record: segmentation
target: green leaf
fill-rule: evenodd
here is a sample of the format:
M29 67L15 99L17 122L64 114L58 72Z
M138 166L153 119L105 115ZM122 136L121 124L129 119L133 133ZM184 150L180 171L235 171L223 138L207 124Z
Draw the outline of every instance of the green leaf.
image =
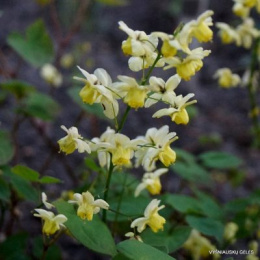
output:
M95 172L99 172L101 169L102 168L98 166L93 158L88 157L85 159L85 163L87 167L91 170Z
M1 177L1 171L0 174L0 200L9 201L11 192L10 193L10 189L8 185L4 179L2 178Z
M143 216L145 208L146 208L150 201L150 199L148 198L142 197L140 196L136 198L131 196L124 196L119 209L118 210L118 211L123 214L118 214L117 219L119 221L126 221L130 219L128 218L134 218L139 216ZM111 200L109 200L110 209L114 210L115 211L117 210L119 198L118 197ZM110 211L109 211L107 215L108 219L112 221L115 219L115 213Z
M209 173L202 167L196 163L194 163L188 162L190 163L179 162L177 161L174 165L170 166L173 171L175 172L184 179L188 181L194 182L198 183L211 184L211 180L209 176Z
M9 81L2 82L0 85L0 87L4 90L9 92L14 95L19 99L20 99L26 96L30 93L35 91L35 87L28 83L20 80L7 80Z
M178 211L179 211L182 213L200 213L201 211L199 204L199 201L196 199L188 196L182 195L165 194L163 197L163 202L166 203L171 206Z
M127 257L132 260L157 260L161 259L166 260L173 260L174 258L151 246L136 240L125 240L117 245L117 247L118 251Z
M174 152L175 150L177 157L178 162L179 160L184 162L194 164L196 161L196 159L194 155L182 149L176 148L175 147Z
M111 6L124 6L128 4L128 1L126 0L95 0L98 2L102 4L108 5Z
M26 36L24 37L20 34L15 32L9 35L7 39L8 44L25 60L34 66L38 67L43 65L47 63L51 63L54 58L54 50L53 46L52 41L48 33L42 20L40 19L34 23L27 28L26 32Z
M186 219L187 223L193 228L197 230L206 235L212 236L216 238L219 242L221 242L223 235L224 229L224 225L219 221L210 218L191 216L187 216Z
M16 166L12 168L12 172L26 180L34 182L37 182L39 178L39 173L35 171L28 167L21 165L16 165Z
M0 259L13 260L17 259L21 260L20 259L24 260L25 259L29 259L29 258L25 256L26 246L27 241L28 237L28 234L24 233L20 233L7 237L7 239L5 241L1 242L0 247Z
M37 202L39 197L38 192L32 185L30 182L19 176L13 173L10 167L6 166L2 168L2 169L4 176L9 179L9 181L14 189L17 193L20 198Z
M12 144L11 139L8 133L4 131L0 131L0 165L2 165L6 164L11 161L12 157L13 159L14 152L14 148Z
M243 161L239 158L231 154L223 152L211 151L201 154L199 157L201 160L203 165L210 168L221 169L229 169L238 167L242 165Z
M61 183L63 182L59 179L51 176L44 176L37 182L44 184L60 183Z
M132 260L130 259L124 255L120 253L118 254L114 257L113 256L112 260Z
M25 113L31 116L35 117L48 121L54 119L58 113L60 109L59 105L54 99L47 95L39 93L32 93L26 98L25 103L25 107L23 110Z
M60 214L64 214L68 219L64 224L75 238L85 246L90 249L99 253L106 254L112 256L116 255L116 250L114 241L110 232L106 225L96 216L94 217L92 221L84 221L79 218L76 213L76 209L70 204L66 202L62 201L56 201L54 204Z
M196 190L195 193L196 195L199 199L199 206L205 215L211 218L216 219L222 219L223 217L223 212L219 204L212 198L208 195L198 190Z
M158 233L155 233L150 230L152 229L146 229L141 235L142 239L145 243L157 248L167 253L171 253L175 251L181 247L186 241L189 237L191 230L191 228L187 226L179 226L169 233L167 229L167 226L165 226L164 230Z
M80 87L75 87L68 90L69 97L70 96L73 100L76 103L81 107L81 109L89 114L95 115L96 116L101 119L107 119L103 113L103 110L101 105L99 104L95 104L91 105L84 103L83 102L80 97L79 94L79 93L81 89Z

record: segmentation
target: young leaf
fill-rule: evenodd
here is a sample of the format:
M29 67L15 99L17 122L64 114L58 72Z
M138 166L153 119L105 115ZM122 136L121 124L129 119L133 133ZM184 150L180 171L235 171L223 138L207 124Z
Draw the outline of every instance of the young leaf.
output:
M47 63L51 63L54 58L54 50L53 46L52 41L48 33L42 20L40 19L27 28L26 32L26 36L24 37L20 34L15 32L9 35L7 39L8 44L18 53L21 57L32 65L37 67L43 65Z
M4 131L0 131L0 165L3 165L8 163L12 158L14 154L14 149L12 144L11 139L8 133Z
M30 93L35 91L35 87L28 83L20 80L9 80L0 84L0 87L4 90L9 92L14 95L19 99L20 99L26 96Z
M163 202L171 206L178 211L179 211L182 213L200 213L201 211L199 203L200 202L196 199L188 196L182 195L165 194L163 197Z
M12 172L26 180L34 182L37 182L39 178L39 173L35 171L28 167L21 165L17 165L12 168Z
M57 209L60 214L64 214L68 219L64 224L75 238L85 246L90 249L99 253L106 254L112 256L116 255L116 249L114 241L110 232L106 225L96 216L94 217L92 221L84 221L77 216L74 206L64 201L57 201L54 203Z
M10 193L10 189L8 185L4 179L2 178L0 178L0 200L8 201L10 197L11 191Z
M40 119L48 121L54 119L54 118L60 110L60 106L59 105L54 99L47 95L39 93L32 93L26 98L25 103L25 108L23 108L23 111L27 114L34 117L40 118Z
M132 260L157 260L161 259L166 260L173 260L174 258L151 246L147 244L140 242L136 240L125 240L117 245L117 247L118 251L127 257Z
M213 151L209 151L202 154L198 157L201 159L203 165L210 168L221 169L226 169L235 168L241 166L243 162L241 159L231 154L224 152Z
M193 228L196 229L202 233L206 235L213 236L220 242L221 242L223 235L224 229L224 225L219 221L210 218L191 216L187 216L186 219L187 223Z
M39 178L39 183L46 184L57 183L61 183L63 182L59 179L51 176L43 176L40 180Z

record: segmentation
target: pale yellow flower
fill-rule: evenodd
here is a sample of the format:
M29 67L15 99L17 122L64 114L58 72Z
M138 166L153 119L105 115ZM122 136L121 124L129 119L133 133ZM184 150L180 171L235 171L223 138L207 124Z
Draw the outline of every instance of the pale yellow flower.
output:
M185 80L190 80L191 76L194 76L196 72L200 70L202 68L203 64L202 59L210 54L211 50L204 50L200 47L191 51L191 52L187 57L183 59L175 57L167 58L163 59L168 65L164 67L165 70L174 67L176 67L177 72L180 77Z
M230 222L226 224L225 227L223 236L225 240L231 243L235 242L235 237L237 232L239 228L237 224L233 222Z
M140 233L145 229L147 225L151 228L153 232L158 232L159 230L163 230L163 226L166 222L166 221L163 217L158 214L158 211L164 208L165 206L163 205L159 207L160 201L161 200L154 199L149 203L144 212L144 217L139 218L135 220L131 223L131 228L133 228L137 227L137 231Z
M42 198L42 202L48 210L49 209L56 207L54 205L48 202L47 201L47 197L46 193L42 192L41 196Z
M183 248L190 252L191 255L194 260L199 260L199 259L208 257L210 254L210 252L208 251L215 250L216 250L216 247L213 245L211 243L208 239L202 236L197 230L193 229L187 241L184 243ZM220 256L218 254L214 254L213 257L214 259L218 259Z
M110 76L107 71L101 68L95 69L94 74L90 74L86 71L82 69L78 65L78 68L85 77L86 79L75 77L73 78L85 83L85 86L81 90L79 94L83 102L91 105L95 103L101 103L104 110L104 114L109 118L112 119L116 117L119 109L118 104L115 93L109 88L112 88L112 81Z
M238 26L236 30L239 35L241 39L241 44L244 48L248 49L251 48L252 44L254 39L260 36L260 31L255 28L255 24L253 19L251 18L247 18L243 20L243 23Z
M187 102L188 100L194 96L194 95L192 92L184 97L181 95L179 95L173 98L170 103L170 106L171 107L158 110L152 117L159 118L163 116L170 116L173 122L174 122L177 124L188 124L189 120L189 116L186 110L186 107L197 102L198 101L194 100Z
M145 100L147 96L148 90L148 86L139 85L134 78L126 76L119 75L118 78L121 82L115 82L113 85L115 89L116 87L118 94L124 98L124 102L134 109L137 109L143 107L144 105Z
M67 136L64 137L59 140L58 143L60 147L60 150L66 153L66 154L70 154L74 152L77 148L79 153L82 153L86 151L86 152L91 153L91 150L87 142L83 141L83 137L78 133L78 129L75 127L71 127L68 129L64 126L62 124L61 128L67 133Z
M215 24L217 25L216 26L219 30L218 34L219 34L220 37L223 44L229 44L235 42L238 47L241 43L241 39L240 36L234 28L233 28L229 25L225 23L219 22Z
M136 188L135 193L135 197L139 196L142 190L146 189L153 195L160 194L162 186L160 181L160 177L161 175L166 173L168 170L167 168L161 168L163 169L159 169L154 172L149 172L145 173L142 179L142 181Z
M105 201L101 199L94 200L94 198L92 194L88 191L86 192L81 193L83 194L75 193L73 196L74 200L70 200L67 202L71 203L76 204L78 205L77 214L81 219L90 221L93 219L93 215L99 213L99 212L101 208L104 209L108 210L109 206L109 204Z
M62 83L62 76L60 72L58 71L56 67L55 67L51 64L46 64L41 68L40 73L41 77L49 84L52 86L56 87L60 87Z
M248 7L247 7L241 3L241 1L239 2L235 2L235 3L232 9L233 13L238 16L242 18L244 18L248 17L250 12L250 8Z
M220 68L222 69L218 69L214 75L215 76L213 77L218 79L218 83L221 87L226 88L234 87L238 85L241 81L239 75L235 74L233 74L231 70L228 68Z
M136 159L136 167L138 167L141 163L146 171L151 171L155 169L155 163L159 160L167 167L175 162L176 158L176 153L171 149L170 144L178 139L175 132L169 132L169 126L165 125L159 129L155 128L151 128L147 130L145 137L139 137L136 139L143 142L140 148L136 151L135 155Z
M149 107L158 102L158 101L162 101L167 103L171 102L171 100L175 98L176 95L174 91L180 83L181 79L178 74L174 74L176 75L170 77L166 82L162 79L157 77L152 76L149 80L149 83L152 88L153 92L147 99L145 103L145 107Z
M52 235L65 226L62 224L67 221L67 218L62 214L55 216L53 212L44 210L42 209L36 209L34 210L38 213L33 215L36 217L41 217L44 222L42 230L43 233L47 235L47 236Z
M124 235L127 237L131 240L138 240L139 242L143 242L142 238L140 236L136 235L132 232L128 232Z

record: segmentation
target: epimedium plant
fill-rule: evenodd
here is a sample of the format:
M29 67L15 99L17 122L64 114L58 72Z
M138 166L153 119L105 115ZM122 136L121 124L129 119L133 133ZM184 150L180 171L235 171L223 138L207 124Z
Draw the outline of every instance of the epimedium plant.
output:
M238 169L243 165L243 161L233 155L221 152L209 151L196 156L186 151L173 147L172 143L178 138L176 132L171 132L169 126L153 127L147 130L144 135L131 139L124 133L126 120L131 120L129 113L133 109L140 113L139 109L159 105L159 110L153 114L153 119L168 115L174 123L187 125L189 120L188 106L196 103L193 93L185 95L177 94L182 80L190 80L203 66L203 60L211 52L200 47L191 50L191 44L196 40L201 43L213 40L211 11L206 11L196 19L181 25L171 34L160 32L147 33L131 29L123 22L119 21L119 28L128 35L122 44L123 53L129 57L128 64L132 74L141 71L140 79L124 75L118 75L118 81L113 81L105 69L98 68L92 74L80 67L78 68L83 77L74 77L83 87L69 90L70 94L83 110L110 121L112 125L99 137L83 137L76 126L69 127L61 126L67 135L58 140L59 150L69 156L76 151L86 154L85 165L91 176L78 182L73 191L64 192L61 197L52 203L48 202L47 195L42 191L41 201L32 213L37 218L42 220L42 237L37 237L30 246L32 252L27 254L29 236L25 233L11 235L14 219L19 217L15 208L21 200L38 202L39 190L45 190L43 185L50 185L61 181L57 178L40 174L27 166L17 165L11 167L7 164L14 157L17 143L17 125L27 119L39 130L34 119L45 121L52 121L59 106L55 99L39 92L27 82L9 80L1 84L1 88L7 93L15 94L18 106L16 122L11 136L5 131L0 132L0 156L1 174L0 178L1 222L7 226L4 241L0 246L0 256L4 258L18 258L22 255L26 259L61 259L61 254L56 244L63 234L75 238L79 243L98 254L106 255L113 259L174 259L179 257L197 259L205 258L219 259L221 255L211 253L217 249L227 249L235 243L236 239L250 239L248 260L257 259L257 243L253 240L259 237L259 190L245 198L232 200L222 205L206 192L200 189L201 185L210 189L217 183L220 187L224 178L229 178L233 185L240 184ZM36 67L41 66L41 75L51 87L61 85L61 76L55 66L46 64L54 60L54 53L50 38L42 21L38 21L27 29L25 37L17 33L9 35L8 42L27 62ZM172 171L180 176L181 182L177 192L171 193L166 190L163 179ZM154 76L155 68L172 69L173 75L167 80ZM52 148L51 157L57 151L48 137L42 136ZM10 212L11 217L6 225L4 217ZM39 48L37 52L29 52L35 44ZM135 173L137 168L143 172L142 176ZM124 112L120 113L122 107L126 107ZM61 162L65 160L60 153ZM189 192L183 192L189 186ZM17 250L13 250L14 242Z

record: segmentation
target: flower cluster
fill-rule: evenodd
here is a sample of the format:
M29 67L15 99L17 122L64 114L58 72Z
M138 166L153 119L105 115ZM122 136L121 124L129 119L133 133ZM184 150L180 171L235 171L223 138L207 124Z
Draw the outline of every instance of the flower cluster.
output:
M202 68L204 58L210 54L210 50L205 50L200 46L191 50L191 44L194 38L200 43L211 41L213 34L211 28L213 11L206 11L196 19L178 27L171 35L163 32L153 32L149 35L143 31L133 30L123 22L119 21L119 28L127 34L127 39L123 41L122 46L123 53L130 57L128 61L129 69L135 72L143 69L143 75L140 80L124 75L119 75L117 81L113 81L108 72L102 68L98 68L92 74L77 66L84 77L73 77L84 84L78 95L85 104L100 104L104 111L105 116L115 121L115 128L108 127L100 136L89 139L83 138L76 127L60 127L68 134L59 140L60 151L70 154L77 150L81 153L96 153L101 167L107 170L107 181L104 193L104 199L95 200L91 192L75 193L69 202L77 205L76 213L80 219L92 221L93 215L104 209L103 220L110 205L106 202L109 186L109 181L114 168L133 167L142 167L145 172L133 195L137 197L146 188L151 195L159 195L162 188L160 177L169 170L160 166L168 167L176 161L176 154L172 147L172 143L178 138L175 132L171 132L169 126L165 125L159 128L153 127L147 130L144 135L131 139L121 132L130 109L148 108L160 102L167 107L161 108L153 114L153 119L168 115L175 124L188 124L189 116L186 107L197 102L193 98L195 94L191 93L184 96L175 92L182 79L189 80ZM153 198L144 211L144 216L133 220L130 226L135 232L126 233L128 237L142 240L136 235L136 231L141 233L148 225L154 233L162 230L166 220L158 212L166 206L159 206L160 200ZM165 69L175 68L176 72L166 80L152 75L152 71L156 66ZM120 100L127 105L124 115L119 114Z
M252 48L253 44L256 39L260 37L260 31L256 28L254 20L250 15L252 9L256 9L259 14L260 12L260 0L234 0L233 13L240 18L241 18L241 22L235 27L223 22L217 22L216 26L219 30L218 34L223 44L230 44L234 43L236 46L241 47L248 49ZM226 88L234 87L238 85L242 82L239 75L234 73L228 68L221 68L215 73L214 77L218 79L218 83L221 87Z

